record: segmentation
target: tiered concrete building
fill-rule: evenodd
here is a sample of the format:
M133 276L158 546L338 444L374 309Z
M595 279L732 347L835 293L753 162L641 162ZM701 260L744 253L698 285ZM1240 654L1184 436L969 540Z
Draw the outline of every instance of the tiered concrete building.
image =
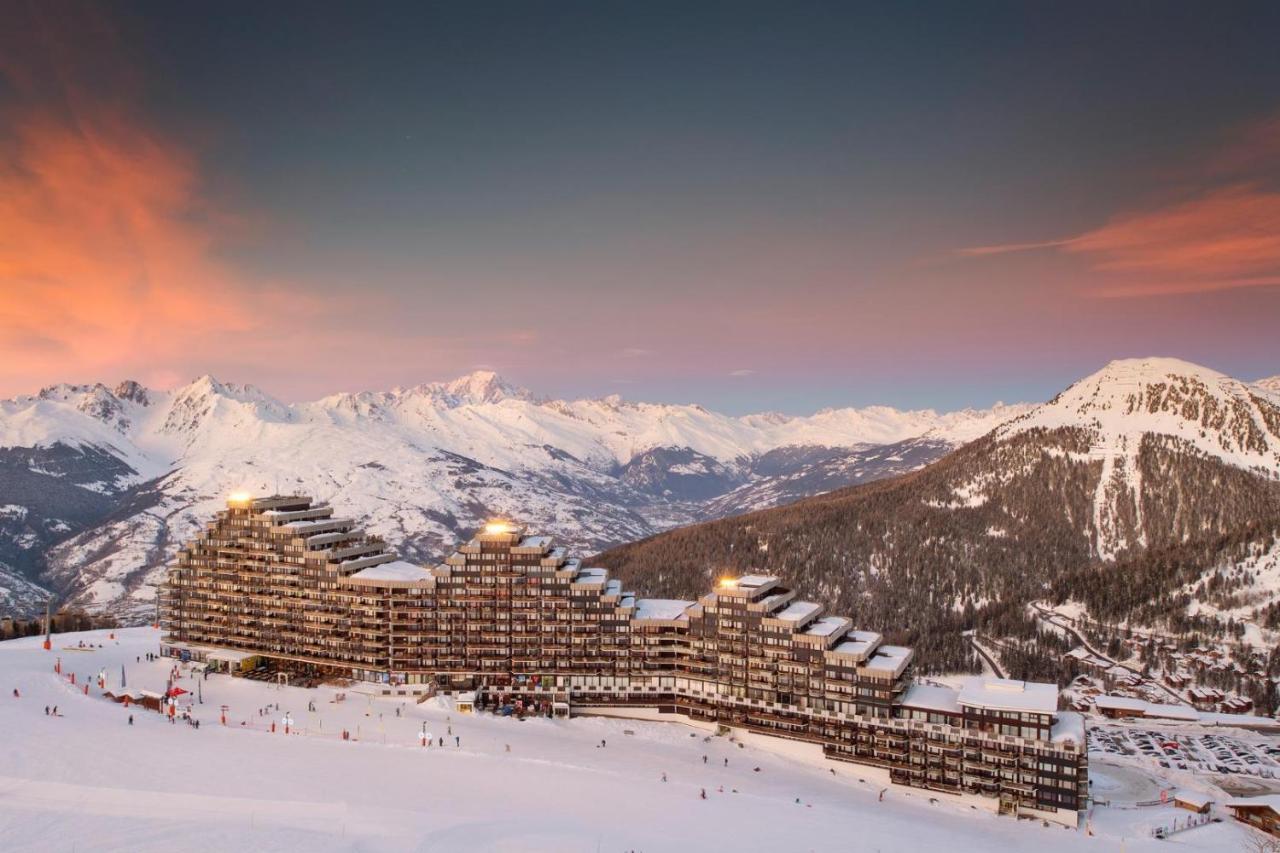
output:
M492 523L437 567L425 568L398 560L383 543L306 497L234 498L175 561L161 602L166 651L177 655L251 654L273 665L382 683L391 693L431 687L480 691L492 701L544 708L563 702L578 711L606 708L676 714L813 744L826 756L885 768L893 782L945 792L985 794L1003 811L1034 814L1073 824L1087 797L1087 759L1082 720L1074 713L1059 712L1056 686L972 677L961 690L912 682L912 649L884 643L878 632L856 630L847 617L826 614L821 604L800 600L776 578L752 575L724 579L697 601L637 598L600 568L586 567L546 536L527 535L517 524Z

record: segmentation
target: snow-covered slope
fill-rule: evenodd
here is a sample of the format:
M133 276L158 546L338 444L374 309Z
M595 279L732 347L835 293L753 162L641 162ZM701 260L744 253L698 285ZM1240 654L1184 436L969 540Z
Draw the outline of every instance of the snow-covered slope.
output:
M1087 832L993 815L991 800L892 787L885 769L822 760L808 744L778 739L728 737L682 723L581 716L555 720L458 713L446 696L417 704L402 697L364 697L345 688L304 689L218 675L197 681L192 668L182 664L177 685L204 698L189 707L200 728L166 723L159 714L105 700L93 676L104 671L108 690L166 690L174 661L144 658L159 647L159 631L135 628L57 635L54 653L40 650L38 636L0 643L0 729L6 737L0 772L0 848L8 853L81 850L141 853L223 853L227 851L549 853L720 850L748 853L850 850L901 853L928 849L964 853L1147 851L1240 851L1251 830L1231 820L1177 835L1174 842L1151 839L1150 828L1186 815L1171 804L1142 809L1120 807L1176 783L1182 790L1205 788L1209 780L1188 778L1126 758L1093 762L1089 779L1117 805L1091 811ZM445 746L420 747L423 730L445 737ZM78 674L76 686L51 670L58 654L65 674ZM278 724L287 713L294 722L290 735ZM263 718L257 711L269 704L280 709ZM44 706L59 706L58 717L44 715Z
M252 385L236 385L205 376L171 392L155 391L127 381L112 389L102 385L61 385L0 403L0 465L8 464L15 476L0 481L0 502L29 508L22 527L0 523L0 559L85 604L140 616L149 609L161 565L231 491L297 491L340 501L409 557L431 559L490 514L509 514L592 551L707 515L705 505L738 488L753 487L748 505L769 505L897 471L870 458L873 446L926 438L915 464L922 464L1030 407L1000 405L990 410L943 413L877 407L830 409L805 418L768 414L732 417L697 406L632 403L617 398L565 401L540 399L488 371L390 391L332 395L313 402L285 404ZM841 463L826 466L822 477L800 477L815 449L837 450ZM101 499L72 515L66 504L86 489ZM73 491L36 508L37 494ZM742 504L730 499L710 510L728 513ZM58 470L41 460L58 457Z
M1083 427L1095 436L1090 451L1101 455L1117 450L1135 452L1137 438L1150 434L1176 438L1221 461L1274 476L1280 474L1280 424L1273 399L1260 395L1255 387L1199 365L1172 358L1114 360L1098 372L1070 386L1053 400L1002 426L997 435L1006 436L1036 428Z
M997 428L996 438L1007 439L1036 430L1061 431L1083 439L1085 447L1060 447L1055 450L1102 463L1093 500L1092 529L1099 558L1112 559L1123 549L1148 545L1146 515L1152 502L1144 489L1142 453L1160 449L1179 454L1189 454L1249 471L1269 479L1280 478L1280 401L1267 392L1207 368L1174 358L1115 360L1096 373L1070 386L1049 402ZM979 500L988 483L974 483L970 498Z

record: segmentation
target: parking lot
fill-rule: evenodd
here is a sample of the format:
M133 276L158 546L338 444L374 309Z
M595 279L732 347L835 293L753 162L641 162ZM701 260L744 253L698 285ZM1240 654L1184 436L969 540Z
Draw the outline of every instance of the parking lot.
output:
M1118 756L1146 758L1164 768L1201 773L1248 775L1264 779L1280 779L1280 745L1273 739L1246 740L1238 736L1200 731L1157 730L1149 727L1095 726L1087 732L1090 753Z

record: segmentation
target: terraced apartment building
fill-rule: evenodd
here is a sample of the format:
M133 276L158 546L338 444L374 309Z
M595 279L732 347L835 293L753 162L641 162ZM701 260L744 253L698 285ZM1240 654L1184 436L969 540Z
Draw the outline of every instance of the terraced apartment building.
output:
M801 600L776 577L750 575L723 579L698 601L637 598L601 568L587 567L547 536L528 535L520 526L503 522L488 525L437 567L422 567L399 560L383 543L325 505L300 496L235 497L177 557L162 595L163 651L202 659L251 654L282 666L380 683L391 693L424 689L478 690L499 702L568 703L574 710L677 715L806 743L826 757L881 767L892 782L946 793L983 795L999 811L1036 815L1074 826L1088 794L1086 745L1081 717L1059 710L1056 686L975 677L958 689L914 682L911 649L885 643L877 632L857 630L847 617L826 614L821 604Z

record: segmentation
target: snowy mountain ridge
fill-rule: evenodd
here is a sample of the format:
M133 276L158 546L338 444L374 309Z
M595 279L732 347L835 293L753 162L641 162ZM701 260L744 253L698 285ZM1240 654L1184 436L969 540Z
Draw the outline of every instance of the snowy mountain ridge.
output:
M289 405L253 386L228 383L207 375L172 391L153 390L128 380L111 389L103 384L54 386L0 403L0 459L14 474L0 485L0 503L25 510L0 519L0 579L0 602L39 599L29 582L35 580L83 604L139 615L147 609L164 561L232 491L296 491L334 500L413 559L431 560L492 513L521 518L579 548L593 550L708 516L787 500L921 466L1029 407L1009 406L942 414L929 410L903 412L887 407L828 409L806 418L771 414L732 417L699 406L625 402L617 397L571 401L541 399L486 370L455 379L384 391L340 394ZM885 461L868 448L928 436L909 456Z

